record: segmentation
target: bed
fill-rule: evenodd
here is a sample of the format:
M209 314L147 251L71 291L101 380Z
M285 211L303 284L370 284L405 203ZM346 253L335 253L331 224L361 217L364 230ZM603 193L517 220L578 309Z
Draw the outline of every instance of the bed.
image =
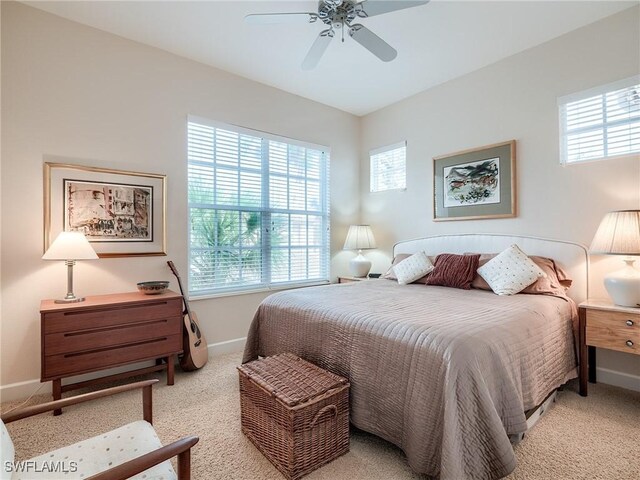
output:
M575 303L587 298L587 252L584 247L573 243L519 236L475 234L431 237L402 242L394 245L394 255L424 251L429 255L472 252L497 253L515 243L528 254L554 258L574 280L567 299L541 295L498 296L491 292L415 284L402 286L391 280L375 280L284 291L270 296L260 305L250 328L243 361L289 351L348 378L351 383L351 422L356 427L384 438L402 448L413 471L442 479L492 479L507 476L515 467L515 457L509 437L527 430L526 411L542 403L551 392L576 375L576 356L574 342Z

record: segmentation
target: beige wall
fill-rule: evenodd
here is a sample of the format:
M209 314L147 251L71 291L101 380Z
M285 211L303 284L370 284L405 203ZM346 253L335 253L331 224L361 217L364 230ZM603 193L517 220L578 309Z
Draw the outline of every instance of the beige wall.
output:
M564 167L559 164L557 97L640 74L640 27L639 8L633 8L482 69L424 92L364 117L362 122L361 197L362 221L371 224L382 248L369 256L375 261L374 270L382 271L388 267L392 244L398 240L438 234L467 232L516 233L568 240L589 244L601 218L609 210L640 207L640 158L635 157ZM517 218L473 221L433 222L432 157L511 139L517 139L517 178L519 212ZM368 150L407 139L407 190L401 192L369 193ZM604 352L599 366L640 374L640 357ZM606 295L602 287L602 272L619 268L616 258L593 258L592 294L599 296Z
M186 272L187 255L186 120L188 113L331 147L332 245L334 256L332 273L337 276L344 254L339 253L348 225L358 219L359 119L349 114L249 80L11 2L2 2L2 283L1 386L40 378L39 299L64 296L66 283L64 263L42 261L43 209L42 165L44 155L52 155L95 166L168 174L168 256L80 262L75 268L76 293L97 294L135 290L136 282L152 279L173 279L164 262L172 258L182 272ZM257 305L266 294L253 294L194 302L209 344L244 337Z

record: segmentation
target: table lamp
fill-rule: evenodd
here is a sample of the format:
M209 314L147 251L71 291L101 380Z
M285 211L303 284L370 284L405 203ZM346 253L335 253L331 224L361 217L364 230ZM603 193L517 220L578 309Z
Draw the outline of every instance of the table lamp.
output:
M94 250L83 234L79 232L61 232L42 257L45 260L64 260L67 267L67 293L64 299L55 300L55 303L64 303L81 302L85 300L83 297L77 297L73 292L73 270L76 260L91 260L99 258Z
M355 258L351 260L349 265L352 276L361 278L367 276L371 267L371 261L367 260L362 254L362 249L372 249L376 248L375 240L371 229L369 225L351 225L349 229L343 249L346 250L358 250L358 254Z
M607 275L604 280L605 288L615 304L623 306L640 307L640 272L633 265L635 261L631 256L640 256L640 210L622 210L607 213L600 224L590 247L590 252L595 254L624 255L629 257L623 259L626 264L625 268Z

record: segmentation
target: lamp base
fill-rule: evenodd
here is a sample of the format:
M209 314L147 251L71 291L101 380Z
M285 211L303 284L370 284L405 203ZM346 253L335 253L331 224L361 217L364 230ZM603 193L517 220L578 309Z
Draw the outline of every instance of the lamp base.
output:
M59 304L74 303L81 302L85 301L85 297L74 297L72 298L58 299L54 300L54 303Z
M362 254L361 249L358 253L358 256L351 260L349 264L350 271L353 277L362 278L367 276L371 268L372 262L366 259Z
M605 276L604 283L607 291L614 303L621 306L634 307L640 307L640 272L633 267L634 259L625 259L626 267L618 271Z

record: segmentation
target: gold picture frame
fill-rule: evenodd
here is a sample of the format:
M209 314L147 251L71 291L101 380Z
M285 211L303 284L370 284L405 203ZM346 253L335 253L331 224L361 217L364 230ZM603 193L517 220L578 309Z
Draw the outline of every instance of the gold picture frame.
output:
M53 240L62 230L82 231L100 258L146 256L166 256L166 175L119 170L66 163L44 162L44 234L43 251L47 250Z
M507 218L517 216L516 155L516 140L503 142L440 156L433 158L433 186L434 192L433 221L450 221Z

